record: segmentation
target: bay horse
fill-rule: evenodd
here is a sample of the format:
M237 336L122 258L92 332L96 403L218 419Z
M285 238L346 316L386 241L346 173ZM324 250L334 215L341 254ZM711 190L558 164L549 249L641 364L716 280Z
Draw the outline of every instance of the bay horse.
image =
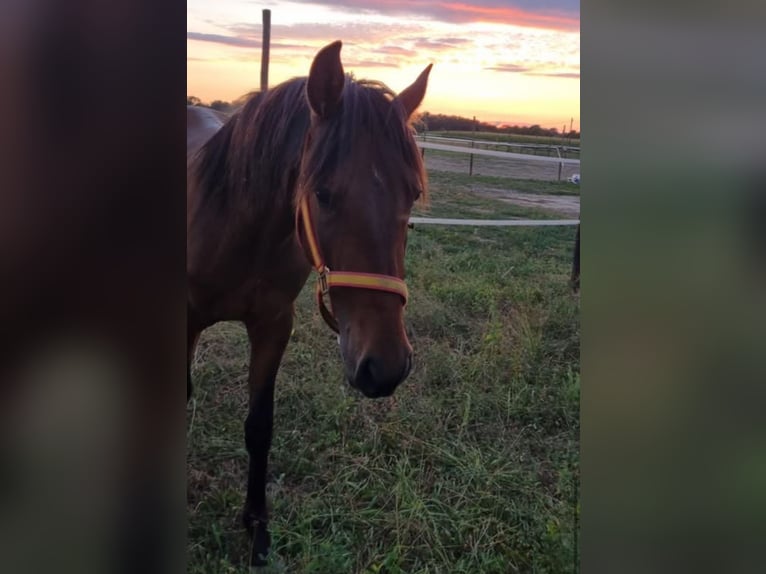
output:
M201 330L221 320L243 321L251 346L249 373L249 407L244 427L249 463L246 500L241 519L252 540L251 566L263 565L270 546L265 488L268 452L271 444L275 377L292 330L294 302L314 267L318 273L317 300L322 317L338 334L345 374L351 386L370 398L390 396L411 370L413 352L402 322L407 293L403 279L408 220L414 202L427 194L425 168L412 134L411 117L424 98L431 66L427 66L413 83L397 95L380 82L356 80L344 73L340 55L342 43L338 40L317 52L307 77L291 79L266 92L252 95L230 119L207 108L187 107L187 278L188 282L187 335L187 401L191 393L190 363Z

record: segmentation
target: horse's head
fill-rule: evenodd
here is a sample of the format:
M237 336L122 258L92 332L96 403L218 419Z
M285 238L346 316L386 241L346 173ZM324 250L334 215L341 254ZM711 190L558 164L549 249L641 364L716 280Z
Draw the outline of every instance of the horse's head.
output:
M310 216L324 261L332 272L366 273L403 279L409 215L414 201L426 191L426 180L421 156L413 138L409 119L425 95L430 64L414 82L397 96L380 83L357 81L345 76L340 59L341 42L336 42L322 49L315 57L306 84L306 96L311 115L301 166L298 199ZM350 383L369 397L389 396L408 375L412 364L412 351L403 322L404 298L395 292L357 287L334 286L328 290L333 312L337 320L346 375ZM304 225L301 241L306 242Z

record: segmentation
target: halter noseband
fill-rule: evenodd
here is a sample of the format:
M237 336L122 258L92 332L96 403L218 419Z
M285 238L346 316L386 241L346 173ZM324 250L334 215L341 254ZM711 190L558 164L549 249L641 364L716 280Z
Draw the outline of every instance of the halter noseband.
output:
M330 287L347 287L381 291L397 294L402 297L405 305L408 298L408 290L404 280L394 276L368 273L344 271L331 271L323 259L315 229L311 218L308 199L305 195L300 202L296 216L296 221L299 217L303 225L308 244L311 262L318 274L316 293L317 302L321 315L329 327L335 332L340 333L338 323L331 310L325 305L324 296L329 294ZM296 232L300 244L300 233L296 224Z

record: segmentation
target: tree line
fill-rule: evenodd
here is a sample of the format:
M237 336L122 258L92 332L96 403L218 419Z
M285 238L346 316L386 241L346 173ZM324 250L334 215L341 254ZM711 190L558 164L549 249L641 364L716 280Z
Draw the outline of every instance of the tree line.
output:
M199 106L211 108L225 113L229 113L233 111L238 107L232 102L228 102L221 100L215 100L209 103L205 103L195 96L187 96L187 106Z
M473 131L516 134L523 135L580 138L580 132L575 130L561 132L556 128L544 128L537 124L529 126L509 125L500 125L479 121L455 115L435 114L425 111L412 123L418 132L439 131ZM226 113L230 113L241 107L242 99L232 102L228 102L221 100L215 100L209 103L205 103L195 96L187 96L187 105L208 107Z
M418 132L425 131L473 131L514 134L537 136L542 136L580 138L580 133L575 130L561 132L556 128L544 128L537 124L529 126L511 125L498 125L455 115L437 114L432 114L426 111L413 123Z

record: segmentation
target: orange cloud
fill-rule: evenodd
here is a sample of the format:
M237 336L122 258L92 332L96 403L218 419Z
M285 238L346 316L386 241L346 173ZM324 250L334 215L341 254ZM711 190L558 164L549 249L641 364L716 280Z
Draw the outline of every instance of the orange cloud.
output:
M551 13L544 11L537 12L525 9L501 6L491 6L461 3L443 3L444 13L453 12L457 20L464 18L471 21L497 23L511 25L571 31L579 30L580 24L579 17L573 17L561 12L557 13Z
M376 14L390 16L415 16L448 23L491 23L567 31L579 31L579 0L548 0L542 8L538 0L483 0L456 2L441 0L336 0L331 3L314 0L292 0L303 3L324 6L334 11L352 11L363 14Z

